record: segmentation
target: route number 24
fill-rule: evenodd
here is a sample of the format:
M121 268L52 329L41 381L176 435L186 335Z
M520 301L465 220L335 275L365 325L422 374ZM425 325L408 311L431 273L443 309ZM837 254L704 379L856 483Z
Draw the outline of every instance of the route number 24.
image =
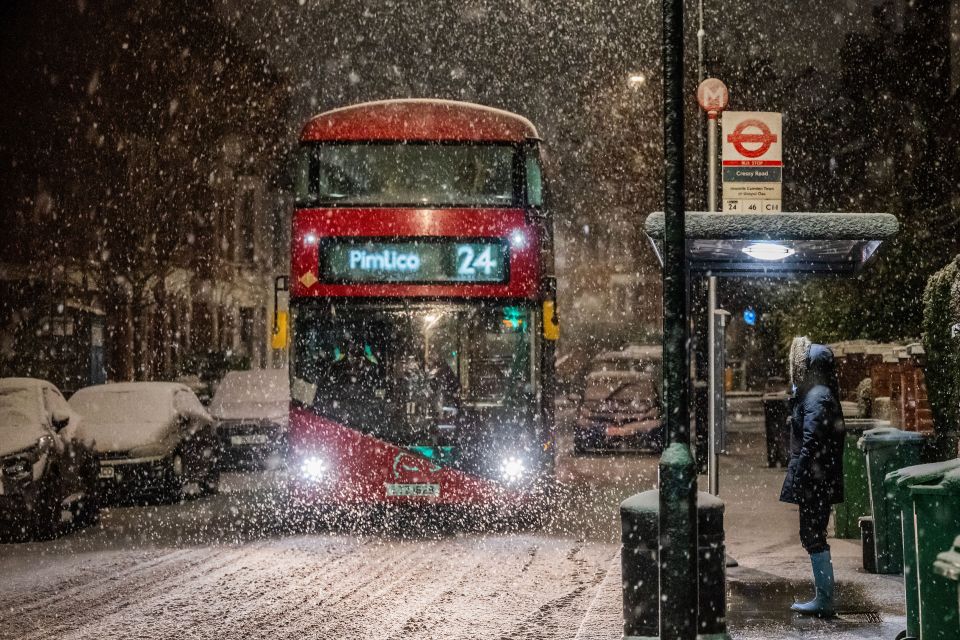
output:
M489 246L484 247L478 254L473 246L469 245L460 245L457 249L457 274L463 276L474 276L481 272L484 275L491 275L497 266L497 262L493 255L493 247Z

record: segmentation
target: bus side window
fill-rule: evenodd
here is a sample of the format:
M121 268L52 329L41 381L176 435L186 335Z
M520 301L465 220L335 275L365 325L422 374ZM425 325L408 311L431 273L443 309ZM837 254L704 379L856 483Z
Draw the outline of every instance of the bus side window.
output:
M532 207L539 207L543 206L543 194L542 171L539 158L534 153L528 153L526 157L526 178L527 204Z

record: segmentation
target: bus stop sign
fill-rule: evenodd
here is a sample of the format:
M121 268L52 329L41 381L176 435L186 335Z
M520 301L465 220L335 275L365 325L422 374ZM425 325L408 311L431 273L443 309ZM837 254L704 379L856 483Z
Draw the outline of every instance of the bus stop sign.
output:
M780 113L766 112L724 112L722 120L722 147L723 213L780 213L782 204L782 117Z

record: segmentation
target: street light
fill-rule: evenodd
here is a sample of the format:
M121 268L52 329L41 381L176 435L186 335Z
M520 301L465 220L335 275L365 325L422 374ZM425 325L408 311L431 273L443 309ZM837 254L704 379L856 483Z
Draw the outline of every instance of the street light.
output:
M641 72L633 73L628 76L627 81L628 85L632 88L638 88L646 83L647 79L646 75Z

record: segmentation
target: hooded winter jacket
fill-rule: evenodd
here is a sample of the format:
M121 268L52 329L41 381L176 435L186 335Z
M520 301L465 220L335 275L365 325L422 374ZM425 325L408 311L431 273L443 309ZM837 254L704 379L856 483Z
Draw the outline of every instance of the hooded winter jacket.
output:
M843 501L843 473L842 458L844 439L844 425L840 403L835 362L832 352L827 346L802 341L796 342L791 354L791 368L796 387L791 403L791 456L780 497L780 501L797 504L835 504Z

